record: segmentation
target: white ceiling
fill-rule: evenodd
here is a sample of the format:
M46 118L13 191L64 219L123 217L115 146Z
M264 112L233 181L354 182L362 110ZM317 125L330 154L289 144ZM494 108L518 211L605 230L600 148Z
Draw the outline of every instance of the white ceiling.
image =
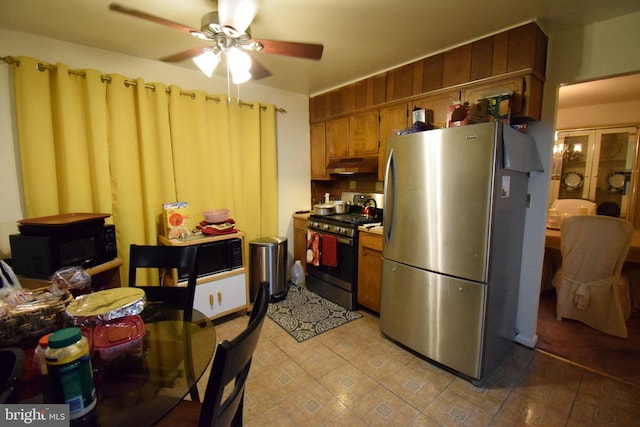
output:
M557 108L561 109L579 107L587 105L602 104L607 104L640 100L640 73L630 74L591 81L565 85L560 87Z
M546 31L557 31L568 26L591 23L640 10L640 0L530 0L526 1L502 0L475 1L467 0L262 0L260 9L251 27L251 33L257 38L324 44L324 56L319 62L273 55L256 54L260 61L272 73L270 77L260 80L258 84L299 93L314 95L494 33L535 20ZM150 59L157 59L201 45L201 41L177 30L109 11L109 0L0 0L0 28L24 32ZM198 29L202 15L213 10L215 3L211 0L118 0L122 4ZM20 55L22 52L0 52L0 55ZM180 66L193 67L192 61L186 60Z

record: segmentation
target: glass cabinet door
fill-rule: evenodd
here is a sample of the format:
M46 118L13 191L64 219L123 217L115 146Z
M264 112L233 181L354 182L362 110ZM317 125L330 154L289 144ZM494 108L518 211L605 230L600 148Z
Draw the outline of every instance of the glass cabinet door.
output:
M554 177L557 181L556 198L564 199L569 198L573 199L584 198L588 198L591 174L590 166L592 161L595 143L592 132L586 131L575 131L573 132L560 132L554 147Z
M588 198L595 201L598 206L605 202L613 203L619 208L621 217L628 217L629 207L629 200L631 193L631 179L636 148L636 135L635 128L620 128L614 129L596 130L596 150L594 154L593 169L593 180L594 184Z
M635 197L635 188L637 179L632 172L636 166L634 164L637 148L637 130L634 126L623 128L598 129L558 132L553 151L550 202L556 199L581 198L592 200L599 206L606 202L620 211L620 217L627 218L635 211L635 216L640 215L640 209L631 209L634 203L630 200Z

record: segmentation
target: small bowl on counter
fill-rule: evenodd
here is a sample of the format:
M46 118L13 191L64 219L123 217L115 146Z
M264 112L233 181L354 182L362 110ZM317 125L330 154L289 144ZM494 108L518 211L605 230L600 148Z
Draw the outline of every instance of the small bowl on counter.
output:
M212 210L208 210L203 212L203 216L206 222L213 224L218 223L224 222L225 220L229 219L229 209L214 209Z

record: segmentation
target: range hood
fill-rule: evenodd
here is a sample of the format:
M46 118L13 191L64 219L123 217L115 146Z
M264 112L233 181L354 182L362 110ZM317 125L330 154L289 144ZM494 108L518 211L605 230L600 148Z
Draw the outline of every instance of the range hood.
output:
M326 170L328 174L346 174L369 173L377 173L378 169L378 156L360 156L358 157L336 158L330 158Z

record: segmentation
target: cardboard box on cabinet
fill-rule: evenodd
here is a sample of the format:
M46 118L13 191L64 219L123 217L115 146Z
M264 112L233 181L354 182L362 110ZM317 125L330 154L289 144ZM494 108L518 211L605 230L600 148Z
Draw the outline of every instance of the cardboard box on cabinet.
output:
M163 213L164 233L168 238L173 239L186 236L190 234L188 223L189 215L189 207L187 202L172 202L172 203L163 203Z

